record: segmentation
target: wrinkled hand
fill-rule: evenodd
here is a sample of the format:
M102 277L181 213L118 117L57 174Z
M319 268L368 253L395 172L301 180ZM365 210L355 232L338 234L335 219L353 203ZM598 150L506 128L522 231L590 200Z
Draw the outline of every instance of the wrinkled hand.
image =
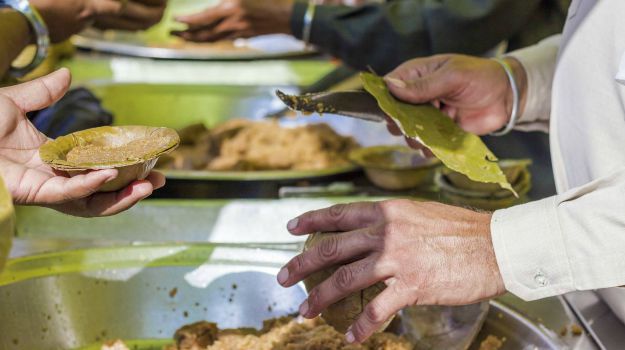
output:
M63 96L68 89L71 79L69 73L65 68L37 80L14 86L0 89L0 172L16 204L38 205L45 206L70 214L80 216L102 216L111 215L127 209L142 199L150 195L153 190L163 186L165 181L163 175L152 171L146 180L136 181L118 192L95 193L101 186L117 177L117 170L110 169L91 172L71 177L67 173L55 171L40 160L38 148L48 140L25 118L25 113L47 107Z
M51 40L55 42L60 42L81 31L92 24L98 28L103 29L141 30L146 29L159 22L163 15L167 0L128 0L127 2L116 0L30 0L31 4L37 8L41 14L49 29Z
M506 73L500 64L490 59L459 55L438 55L433 57L413 59L404 63L385 76L388 88L394 96L403 101L414 104L431 103L451 117L464 129L470 132L482 135L501 129L509 120L513 102L512 91ZM506 58L507 62L512 66L521 95L520 107L524 105L526 85L525 71L519 62L512 58ZM396 135L402 135L394 123L389 122L389 131ZM417 148L421 146L415 141L410 141L410 145Z
M212 42L225 39L246 38L264 34L281 33L290 34L290 19L294 0L224 0L219 4L195 14L176 17L176 20L188 25L188 29L184 31L177 31L172 33L186 40L200 42Z
M505 290L496 260L490 234L490 214L481 213L437 203L422 203L406 200L392 200L381 202L367 202L336 206L304 214L288 223L287 227L292 234L300 235L318 232L345 232L324 239L312 248L292 259L278 274L278 282L285 287L294 285L312 273L331 266L342 265L331 277L310 291L308 298L300 307L300 313L307 318L313 318L328 306L352 293L384 280L388 287L366 306L357 320L348 330L345 337L349 341L362 342L381 326L388 319L402 308L413 305L456 305L473 303L502 294Z

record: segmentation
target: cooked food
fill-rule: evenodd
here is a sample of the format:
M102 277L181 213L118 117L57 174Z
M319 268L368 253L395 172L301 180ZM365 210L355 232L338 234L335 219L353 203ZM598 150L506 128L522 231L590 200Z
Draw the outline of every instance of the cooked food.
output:
M179 131L181 139L181 147L159 161L158 167L166 169L190 170L235 171L281 170L318 170L349 165L348 153L359 146L351 137L341 136L326 124L314 124L291 128L283 127L274 121L254 121L242 119L234 119L221 124L210 130L201 125L193 125Z
M119 162L123 162L136 159L143 155L150 152L155 149L166 148L169 142L167 138L145 138L136 140L117 146L111 146L94 143L72 148L66 155L66 161L78 164L85 164Z
M80 131L48 141L40 147L39 152L41 160L55 169L68 172L72 176L88 170L118 168L118 176L100 188L100 192L117 191L135 180L145 178L154 166L159 157L174 150L178 146L180 139L176 132L172 129L160 127L136 126L104 126Z
M402 350L412 349L411 345L405 338L389 333L379 333L374 335L364 343L360 345L353 345L346 342L344 336L319 318L300 322L290 317L285 317L265 321L262 330L248 329L235 329L219 330L214 323L200 322L182 327L176 332L175 337L176 344L170 346L165 350L233 350L237 349L256 350Z
M386 288L384 283L379 282L361 291L356 292L329 306L322 312L321 317L329 324L340 332L344 333L351 324L353 324L364 310L365 306ZM338 267L331 267L314 273L307 277L304 281L306 288L309 292L315 287L330 277L336 271ZM309 249L320 243L324 238L327 239L331 236L339 233L316 233L309 236L305 244L305 249ZM393 319L391 318L377 331L383 331Z

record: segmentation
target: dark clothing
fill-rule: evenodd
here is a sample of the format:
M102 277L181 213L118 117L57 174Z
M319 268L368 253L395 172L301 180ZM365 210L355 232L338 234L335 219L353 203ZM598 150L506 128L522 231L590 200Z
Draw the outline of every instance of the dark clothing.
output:
M408 59L440 53L461 53L477 55L483 54L508 38L512 48L529 45L547 36L561 31L570 0L394 0L383 4L375 4L358 7L323 5L317 7L311 29L310 42L325 51L341 59L350 66L362 70L370 67L379 74L385 74ZM291 26L292 33L298 38L302 37L303 20L308 3L299 2L294 5Z

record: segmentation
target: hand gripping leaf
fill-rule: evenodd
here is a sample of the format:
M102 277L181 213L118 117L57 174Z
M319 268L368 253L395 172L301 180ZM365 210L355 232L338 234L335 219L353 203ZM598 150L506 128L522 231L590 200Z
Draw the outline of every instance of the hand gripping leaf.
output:
M448 167L467 176L472 180L487 183L498 183L501 187L510 191L516 196L516 192L509 183L497 162L497 158L486 146L478 136L464 131L450 118L433 106L427 105L414 105L401 102L392 96L382 78L371 73L362 73L361 78L365 88L377 101L380 107L397 125L405 136L417 140L425 146Z

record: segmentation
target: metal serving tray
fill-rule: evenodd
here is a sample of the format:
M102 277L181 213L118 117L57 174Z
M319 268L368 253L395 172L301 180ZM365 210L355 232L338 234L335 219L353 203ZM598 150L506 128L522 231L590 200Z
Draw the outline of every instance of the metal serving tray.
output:
M0 276L0 349L70 349L90 347L97 349L103 340L121 338L135 341L139 349L159 349L181 325L200 320L216 321L220 327L259 327L265 319L294 313L305 296L301 284L285 290L274 280L278 267L290 258L299 245L257 246L198 244L135 244L137 245L72 250L14 259ZM468 346L464 340L472 338L479 329L485 308L479 304L467 307L426 309L410 308L403 311L400 329L424 348L429 344L442 344L447 349L463 349ZM503 349L561 349L564 344L527 319L499 302L492 301L487 321L476 343L489 334L506 339ZM432 322L418 322L414 315ZM448 339L456 339L455 345L449 344Z
M150 340L152 344L164 341L182 324L203 319L216 322L222 327L259 327L264 319L292 314L306 295L301 286L283 290L275 281L276 269L294 254L298 246L257 246L197 244L182 245L149 245L106 247L69 251L13 260L0 277L0 289L6 297L0 304L2 324L7 325L0 337L0 345L11 343L18 348L66 349L79 347L111 338ZM415 310L404 316L399 328L418 342L439 342L444 333L444 343L452 349L464 349L479 330L487 308L480 304L463 307ZM432 320L433 324L419 324L412 321L416 315ZM25 308L38 312L16 312Z

